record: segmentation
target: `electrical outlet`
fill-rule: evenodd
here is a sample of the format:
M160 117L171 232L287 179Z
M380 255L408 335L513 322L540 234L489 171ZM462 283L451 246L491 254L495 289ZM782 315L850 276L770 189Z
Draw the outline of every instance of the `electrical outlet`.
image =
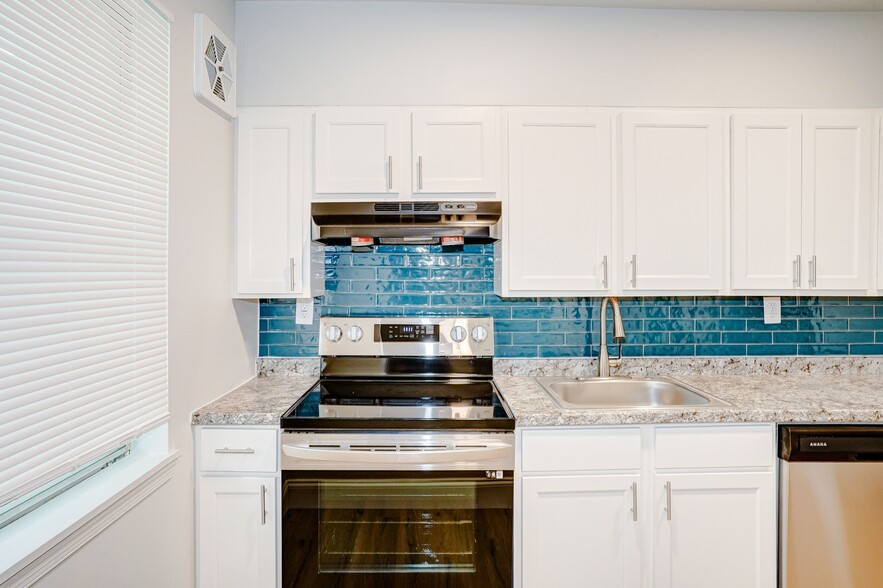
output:
M296 315L295 319L296 324L313 324L314 306L314 300L311 298L306 298L304 299L297 299L296 304Z
M781 297L763 297L764 319L764 324L777 324L781 323Z

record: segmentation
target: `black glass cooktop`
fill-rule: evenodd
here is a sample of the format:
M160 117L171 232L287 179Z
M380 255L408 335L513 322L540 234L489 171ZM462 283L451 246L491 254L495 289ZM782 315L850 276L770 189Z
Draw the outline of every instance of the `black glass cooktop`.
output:
M281 420L281 428L291 430L444 429L497 430L514 430L514 419L491 380L437 380L323 379L284 414Z

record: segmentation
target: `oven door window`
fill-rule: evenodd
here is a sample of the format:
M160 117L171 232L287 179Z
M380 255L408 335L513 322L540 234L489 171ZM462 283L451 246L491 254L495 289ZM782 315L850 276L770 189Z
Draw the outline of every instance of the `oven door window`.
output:
M412 586L416 577L420 586L511 586L512 550L512 473L507 471L502 479L488 479L485 472L287 472L283 473L283 586Z

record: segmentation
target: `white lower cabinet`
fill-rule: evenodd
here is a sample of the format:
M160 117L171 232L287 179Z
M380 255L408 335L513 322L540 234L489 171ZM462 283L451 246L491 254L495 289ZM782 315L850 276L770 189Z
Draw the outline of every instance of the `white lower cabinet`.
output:
M248 586L256 588L274 588L276 584L276 534L275 530L276 508L276 477L202 477L200 481L199 497L200 505L199 527L200 545L200 587L230 588Z
M776 531L775 430L773 425L734 425L649 426L536 429L522 430L521 504L521 588L588 586L595 588L730 588L774 588L776 584Z
M277 490L279 483L277 450L278 444L278 430L274 428L251 428L239 427L223 428L208 427L196 429L197 466L199 471L197 479L197 587L202 588L235 588L245 586L253 588L275 588L277 584L277 555L278 525Z

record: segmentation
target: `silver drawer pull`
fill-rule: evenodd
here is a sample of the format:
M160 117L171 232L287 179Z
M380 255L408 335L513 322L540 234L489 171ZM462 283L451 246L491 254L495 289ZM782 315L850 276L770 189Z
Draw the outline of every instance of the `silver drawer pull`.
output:
M249 447L242 449L231 449L226 447L213 450L218 454L255 454L255 449Z
M671 490L672 492L671 482L666 482L665 486L666 494L666 508L665 506L666 517L668 521L672 521L672 503Z
M267 505L266 498L267 490L266 486L262 484L261 487L261 524L265 525L267 521Z
M633 521L637 522L638 518L638 492L637 483L635 482L631 484L632 498L632 509Z

